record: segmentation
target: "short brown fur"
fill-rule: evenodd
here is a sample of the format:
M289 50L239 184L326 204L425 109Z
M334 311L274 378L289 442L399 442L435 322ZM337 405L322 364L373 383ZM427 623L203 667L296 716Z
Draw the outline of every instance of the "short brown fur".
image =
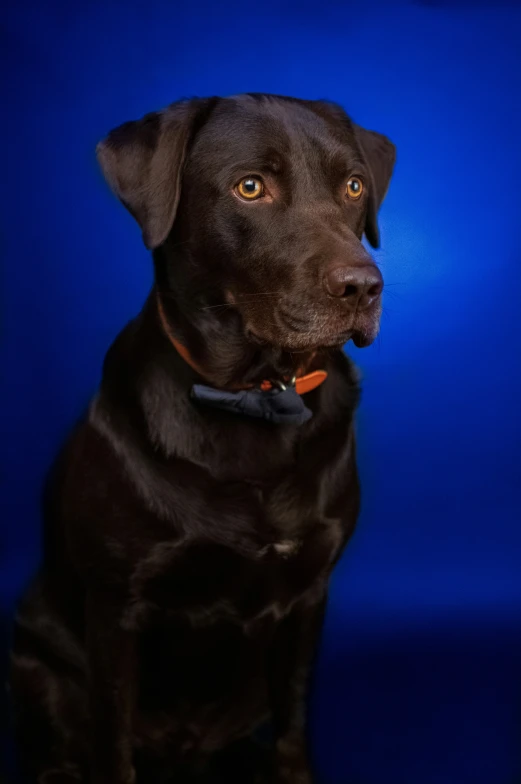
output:
M378 243L376 212L389 185L395 150L385 137L354 125L337 105L264 95L182 101L112 132L98 150L101 166L113 189L137 220L154 255L155 286L140 315L123 330L107 353L100 391L58 459L45 496L45 551L41 568L20 604L13 649L11 682L20 756L30 780L51 784L80 781L102 784L203 781L309 784L312 778L305 738L306 689L332 570L353 530L360 505L352 419L359 395L356 372L340 348L347 338L366 346L377 332L381 297L364 309L351 298L329 296L322 283L326 271L353 273L380 275L361 242L363 232L374 246ZM223 388L286 376L304 363L328 371L326 383L304 397L314 417L301 427L236 416L193 403L188 392L198 377L175 351L158 318L159 294L171 329L205 371L204 383ZM242 203L233 189L239 177L262 176L272 197L255 205ZM252 737L265 722L271 723L272 752L255 755ZM354 172L364 180L365 193L355 204L345 199L345 180Z

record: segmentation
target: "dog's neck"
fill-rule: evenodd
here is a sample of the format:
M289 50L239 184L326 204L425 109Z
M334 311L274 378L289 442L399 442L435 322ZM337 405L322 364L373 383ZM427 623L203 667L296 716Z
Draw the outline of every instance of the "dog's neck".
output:
M315 351L294 354L271 345L255 344L246 337L239 314L234 309L201 305L187 317L181 303L173 293L161 290L156 284L147 306L154 312L158 327L174 348L187 360L194 371L215 387L226 389L233 389L258 384L267 379L281 379L294 376L313 369L321 364Z

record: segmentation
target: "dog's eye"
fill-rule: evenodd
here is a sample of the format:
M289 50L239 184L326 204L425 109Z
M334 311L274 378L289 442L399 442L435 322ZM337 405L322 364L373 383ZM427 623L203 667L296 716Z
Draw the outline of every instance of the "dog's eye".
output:
M362 194L363 190L363 184L362 180L358 177L351 177L348 182L346 188L346 193L349 198L353 200L359 199Z
M246 200L254 200L260 198L264 193L264 186L263 181L256 177L250 176L242 179L237 185L236 190L240 197Z

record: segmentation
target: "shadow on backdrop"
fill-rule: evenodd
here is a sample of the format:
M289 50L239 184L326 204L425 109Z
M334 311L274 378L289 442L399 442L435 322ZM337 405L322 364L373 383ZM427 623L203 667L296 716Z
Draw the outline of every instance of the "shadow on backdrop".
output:
M97 386L103 354L118 330L141 306L151 281L151 266L135 225L104 185L94 160L94 145L111 127L183 96L263 91L340 101L359 123L387 133L399 149L396 173L381 215L382 249L377 255L387 282L381 340L369 350L347 349L364 372L364 397L358 421L364 508L358 531L335 576L323 642L315 675L310 725L315 761L323 784L519 784L521 780L521 415L520 321L517 314L521 275L519 236L521 153L521 11L514 2L337 2L191 3L185 8L165 0L11 2L2 24L1 67L8 75L3 101L2 146L7 182L2 208L2 420L0 564L1 664L5 665L9 621L16 596L39 559L39 485L57 447Z

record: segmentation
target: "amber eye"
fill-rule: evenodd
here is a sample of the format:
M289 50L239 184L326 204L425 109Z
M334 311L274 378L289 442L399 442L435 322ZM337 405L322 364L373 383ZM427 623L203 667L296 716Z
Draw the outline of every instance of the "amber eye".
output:
M254 200L260 198L264 193L264 184L258 177L248 176L240 181L236 188L237 192L242 199L249 200Z
M349 198L353 200L359 199L362 194L363 190L363 184L362 180L358 177L351 177L348 182L346 188L346 193Z

